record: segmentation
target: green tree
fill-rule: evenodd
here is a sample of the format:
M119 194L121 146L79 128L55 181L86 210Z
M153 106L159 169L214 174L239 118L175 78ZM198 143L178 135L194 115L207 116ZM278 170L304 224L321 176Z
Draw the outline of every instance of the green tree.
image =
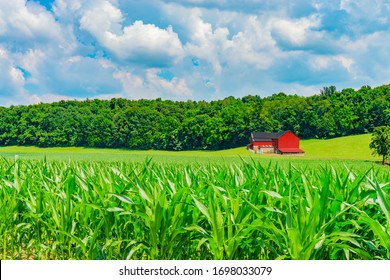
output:
M369 145L370 149L374 149L373 154L381 155L382 157L382 165L384 165L385 160L390 154L390 127L384 126L379 126L381 127L376 127L373 132L372 141Z
M322 87L324 88L320 90L320 94L324 96L329 96L337 92L337 91L336 87L332 85L333 86L326 87Z

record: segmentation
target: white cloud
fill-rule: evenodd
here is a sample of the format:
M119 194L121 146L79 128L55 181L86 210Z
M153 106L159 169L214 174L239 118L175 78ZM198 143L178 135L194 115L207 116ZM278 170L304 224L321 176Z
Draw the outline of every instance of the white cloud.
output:
M0 59L6 59L7 57L7 51L0 46Z
M160 97L168 98L172 98L181 100L185 100L192 96L192 90L188 88L185 80L175 77L169 81L159 77L158 75L159 69L150 68L140 75L136 75L130 71L117 71L114 75L115 78L119 80L122 84L124 89L124 95L129 98L136 99L144 98L148 99L152 99Z
M33 87L34 91L30 94L43 94L47 93L68 96L72 98L90 97L101 94L109 94L115 92L120 92L121 88L120 83L112 76L117 67L105 58L92 58L79 55L66 55L51 51L45 53L41 50L37 49L30 49L28 52L13 53L8 63L26 77L24 85L18 84L23 88ZM21 68L26 74L22 73Z
M336 65L340 65L345 68L348 72L352 71L351 67L354 65L355 61L351 58L342 55L328 56L316 55L318 56L314 56L310 62L311 68L315 71L323 71L329 69L330 69Z
M25 94L23 87L25 83L25 80L20 70L15 67L9 53L0 44L0 103L11 104L15 104L17 100L14 100L15 98L18 99Z
M12 1L4 0L0 0L0 4L1 8L0 13L0 33L10 38L21 41L39 41L43 40L48 41L52 40L65 42L62 36L61 28L54 18L52 14L42 7L34 2L27 2L27 4L22 0L16 0Z
M81 28L83 28L87 30L98 37L102 40L104 40L106 32L115 34L120 35L122 28L121 23L123 20L122 14L120 10L108 1L97 1L95 6L85 11L80 21Z
M370 19L374 19L387 22L388 20L388 16L386 17L390 11L390 3L386 0L362 0L358 1L350 0L340 0L340 9L345 11L357 17L362 17Z
M53 8L54 13L59 17L63 18L68 12L72 12L73 15L74 13L74 12L79 10L83 7L81 6L84 5L89 2L88 1L82 0L56 0L54 5Z
M18 69L14 67L11 67L9 71L9 75L11 78L14 84L20 87L24 85L25 81L24 76L23 78L23 73Z
M188 98L192 95L192 90L188 88L185 80L175 77L170 81L159 77L157 74L159 70L157 69L148 69L146 75L148 83L158 92L163 93L168 96L174 96L179 99Z
M71 100L73 99L69 97L64 95L60 95L56 94L55 94L48 93L40 95L34 94L29 97L28 98L30 104L47 103L57 102L63 100Z
M186 8L174 5L166 5L164 8L166 14L173 19L176 23L185 28L186 32L188 35L188 42L184 45L185 54L188 56L194 56L207 61L213 65L213 69L215 73L220 74L222 69L220 62L221 55L226 49L230 47L231 43L228 39L229 31L227 27L221 27L213 28L212 24L204 21L202 18L202 10L195 8Z
M328 68L330 64L330 58L326 56L320 56L316 57L310 61L310 66L311 64L312 69L317 70L323 70Z
M82 101L87 99L87 98L73 98L66 95L61 95L49 93L39 95L35 94L32 95L27 98L29 104L49 103L62 101L73 100L77 100ZM94 99L109 100L113 98L118 98L122 97L122 95L118 93L116 94L104 94L93 96L88 97L89 100L90 99Z
M279 52L268 28L261 23L256 16L250 16L247 20L243 29L243 30L234 35L232 39L232 44L227 55L230 59L230 61L239 66L243 63L253 66L258 69L267 69L272 63Z
M120 59L124 59L150 65L164 66L173 64L176 60L182 56L182 46L177 34L173 30L171 26L165 29L160 28L152 24L145 24L139 20L128 26L122 26L123 17L121 11L110 2L105 1L103 2L97 2L96 6L86 11L80 21L80 27L89 32L97 39L99 43L113 53Z
M240 70L244 65L258 69L267 69L273 62L276 57L283 55L279 50L271 33L272 27L271 22L268 17L264 18L253 15L246 15L244 18L241 13L229 11L211 10L184 7L176 4L164 5L164 12L174 23L182 28L186 41L184 48L188 57L195 57L203 61L206 61L213 66L213 72L217 75L221 75L226 68Z
M147 90L145 90L145 87L144 82L142 78L136 75L135 75L129 71L118 71L114 73L113 77L121 82L124 91L124 95L129 98L138 99L143 98L147 98L151 99L159 97L158 96L155 92L151 92Z
M282 40L294 46L301 46L306 43L313 39L317 40L319 34L311 30L314 28L319 27L320 23L319 17L315 16L311 16L294 20L292 19L275 19L272 24L273 32Z
M344 40L344 53L353 60L353 63L350 67L354 84L355 83L360 83L357 85L362 85L366 84L371 85L380 85L384 83L389 83L390 70L388 66L390 62L390 51L386 42L390 41L390 32L378 31L367 35L363 35L355 39L348 39Z
M39 75L42 69L40 68L47 58L48 58L46 53L42 50L38 49L30 49L26 52L22 53L16 53L15 56L15 63L19 64L24 69L31 73L32 76L34 77Z
M42 103L42 100L38 95L34 94L28 98L28 103L31 104L37 104Z
M343 56L339 55L341 56L337 56L336 55L335 60L341 63L343 67L347 69L349 73L351 70L351 66L355 63L353 59Z
M203 99L208 100L232 95L261 94L265 95L280 91L307 94L329 84L335 84L338 88L358 86L362 84L378 85L388 83L390 54L387 43L390 39L390 3L385 0L340 1L304 0L291 1L281 0L270 1L258 0L228 1L224 0L182 0L123 1L115 0L55 0L50 12L36 1L15 0L11 1L0 0L0 104L26 103L61 99L105 98L124 96L130 98ZM159 71L166 71L170 76L165 80Z

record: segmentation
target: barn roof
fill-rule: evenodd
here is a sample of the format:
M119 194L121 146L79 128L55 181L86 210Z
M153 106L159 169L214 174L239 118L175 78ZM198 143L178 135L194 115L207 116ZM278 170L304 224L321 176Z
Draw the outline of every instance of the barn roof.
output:
M272 141L272 139L277 139L284 135L284 134L288 132L289 131L282 131L277 133L261 132L253 132L251 133L253 141Z

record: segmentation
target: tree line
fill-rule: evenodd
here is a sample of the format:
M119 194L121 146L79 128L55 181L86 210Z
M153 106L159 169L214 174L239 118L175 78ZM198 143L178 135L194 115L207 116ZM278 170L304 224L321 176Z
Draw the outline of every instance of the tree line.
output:
M333 86L323 88L319 94L306 97L281 93L262 98L256 95L250 95L240 98L230 97L215 101L175 101L158 99L152 100L131 100L120 98L108 100L63 101L46 104L0 107L0 145L32 145L44 147L70 146L139 149L183 150L216 150L243 146L249 143L250 132L255 131L275 132L289 129L302 138L328 138L372 132L376 126L390 126L390 84L374 88L364 86L357 90L350 88L339 91Z

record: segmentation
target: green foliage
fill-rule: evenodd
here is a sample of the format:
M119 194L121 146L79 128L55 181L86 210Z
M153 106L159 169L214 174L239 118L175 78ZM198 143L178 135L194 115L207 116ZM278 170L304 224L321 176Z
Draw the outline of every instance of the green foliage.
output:
M337 92L336 87L334 86L330 86L328 87L324 87L324 88L320 90L320 94L325 96L329 96Z
M384 164L386 158L390 156L390 127L385 126L381 126L375 128L372 135L372 140L370 144L370 148L374 150L373 154L381 155L382 157L382 164Z
M331 138L372 132L376 126L390 125L390 85L373 88L365 86L358 90L346 89L339 91L333 86L322 88L321 94L305 97L280 93L263 98L256 96L247 96L240 98L228 97L222 100L208 102L202 101L175 102L168 100L127 100L122 98L109 100L64 101L46 104L23 106L0 107L0 145L33 145L43 147L63 147L68 146L135 149L182 150L217 150L244 146L249 143L249 136L251 131L265 131L274 132L284 130L292 130L303 139L314 138Z
M41 159L46 158L50 160L62 160L107 161L119 161L119 160L139 162L150 156L155 160L164 163L190 163L195 162L208 164L212 163L231 162L235 162L239 161L239 157L246 158L252 158L258 161L266 161L271 159L278 162L282 162L286 160L293 160L295 164L299 164L310 163L311 165L326 161L332 164L340 164L340 160L348 160L348 165L372 165L371 161L377 161L380 157L372 155L369 145L371 140L371 134L363 134L329 139L325 140L321 139L316 139L300 140L300 146L305 152L305 157L287 156L274 156L254 154L249 152L245 147L214 151L197 150L195 151L179 151L145 150L111 149L72 147L56 147L46 148L31 146L12 146L0 147L0 157L13 158L18 155L20 159ZM365 162L356 160L365 160Z
M380 166L350 169L345 166L313 165L278 164L243 160L236 164L162 164L149 159L142 162L91 162L32 160L10 160L0 159L0 259L7 259L170 259L321 259L390 259L390 175Z

